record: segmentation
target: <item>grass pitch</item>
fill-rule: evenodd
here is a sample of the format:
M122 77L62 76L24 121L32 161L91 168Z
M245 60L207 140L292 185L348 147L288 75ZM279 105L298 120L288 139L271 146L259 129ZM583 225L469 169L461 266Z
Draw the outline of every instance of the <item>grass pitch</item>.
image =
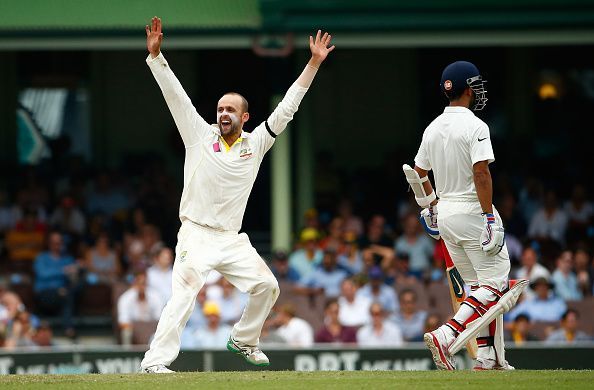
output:
M401 388L414 389L507 389L594 389L594 371L531 371L517 370L512 372L482 372L462 371L454 372L432 371L375 371L325 372L262 371L240 372L226 372L159 374L107 374L65 375L15 375L0 377L0 389L46 389L50 388L69 389L159 389L163 390L190 389L255 389L259 390L274 389L288 390L293 389L307 390L320 389L364 389L368 390Z

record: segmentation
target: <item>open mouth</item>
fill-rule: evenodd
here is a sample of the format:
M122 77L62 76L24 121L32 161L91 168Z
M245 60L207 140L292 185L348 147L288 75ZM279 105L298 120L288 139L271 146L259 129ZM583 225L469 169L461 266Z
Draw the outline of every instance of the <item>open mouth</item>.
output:
M222 127L226 128L231 127L232 123L233 122L229 119L221 119L220 123Z

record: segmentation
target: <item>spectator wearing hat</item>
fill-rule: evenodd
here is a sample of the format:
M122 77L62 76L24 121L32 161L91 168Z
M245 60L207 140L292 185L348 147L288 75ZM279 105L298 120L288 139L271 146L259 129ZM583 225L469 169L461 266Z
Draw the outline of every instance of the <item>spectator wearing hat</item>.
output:
M357 295L363 296L368 299L374 302L379 302L382 306L385 312L390 316L398 310L398 304L396 292L393 288L384 283L385 278L384 274L379 266L373 266L370 270L368 276L370 281L367 283L357 291Z
M406 289L401 292L399 298L400 309L390 318L401 329L403 337L405 341L422 341L424 331L424 327L428 314L425 310L420 310L417 306L417 294L412 290Z
M532 282L530 286L535 292L535 297L531 299L525 299L509 312L508 319L513 321L519 314L525 314L534 321L543 321L554 322L560 319L567 308L565 302L560 298L554 295L552 291L554 285L546 279L541 277Z
M357 329L354 327L344 326L339 320L339 305L337 299L329 299L326 303L324 311L324 325L315 333L315 343L356 343L356 333Z
M314 341L313 330L310 324L301 318L296 317L296 309L294 305L290 303L288 303L281 306L279 311L272 324L274 326L278 326L276 333L288 346L303 348L312 346Z
M357 237L354 232L346 231L343 236L344 244L344 252L338 256L338 264L349 272L350 274L355 275L359 274L363 272L365 266L362 254L358 246Z
M231 326L221 322L221 313L219 305L213 301L205 301L202 311L206 319L206 326L196 328L189 334L182 338L181 348L188 349L188 348L209 349L224 349L230 333L231 331Z
M530 330L532 325L530 319L527 315L523 314L519 314L514 320L510 327L510 330L506 338L511 341L513 341L514 345L522 345L529 341L538 341L538 339L530 333Z
M566 301L571 300L581 300L583 297L578 285L578 281L576 276L572 269L574 266L574 261L573 252L566 250L560 254L556 261L556 268L551 277L551 281L555 284L555 294Z
M337 266L337 254L334 248L328 246L324 251L322 263L314 269L314 271L300 280L294 292L311 295L318 294L323 294L328 298L337 298L340 294L342 281L349 276L348 272Z
M566 344L575 344L581 342L588 342L592 341L592 337L584 332L579 330L578 331L579 323L579 314L576 310L570 309L563 314L561 321L560 328L550 333L546 340L546 343L551 344L559 343Z
M288 281L294 283L299 281L299 274L293 267L289 265L288 256L286 252L280 250L274 252L272 257L271 266L270 265L271 270L278 281Z
M402 332L398 326L386 320L386 314L380 303L373 303L370 307L369 311L371 319L370 323L365 325L358 330L357 335L357 341L360 346L389 347L397 347L403 344Z
M313 228L304 228L300 236L301 248L293 252L289 257L289 266L296 270L300 279L309 275L322 260L323 252L318 247L319 234L317 230Z

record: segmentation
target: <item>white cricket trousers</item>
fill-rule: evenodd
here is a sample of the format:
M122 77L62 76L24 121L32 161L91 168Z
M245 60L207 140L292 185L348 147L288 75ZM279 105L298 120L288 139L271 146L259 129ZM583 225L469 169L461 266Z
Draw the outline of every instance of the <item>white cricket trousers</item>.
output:
M248 345L258 345L262 327L279 294L278 283L267 265L252 246L247 235L243 233L217 231L185 220L179 231L173 270L172 295L162 312L153 340L141 363L142 368L162 364L167 366L177 358L180 347L180 336L194 308L197 294L204 284L208 273L214 269L221 273L226 279L241 291L249 293L249 299L240 320L233 327L231 335L235 340Z
M437 205L439 230L454 263L460 274L467 285L486 285L501 291L508 287L508 277L510 270L510 260L506 245L497 256L487 256L483 251L480 244L480 239L485 223L479 201L473 202L451 201L440 199ZM493 208L497 221L502 223L497 210Z

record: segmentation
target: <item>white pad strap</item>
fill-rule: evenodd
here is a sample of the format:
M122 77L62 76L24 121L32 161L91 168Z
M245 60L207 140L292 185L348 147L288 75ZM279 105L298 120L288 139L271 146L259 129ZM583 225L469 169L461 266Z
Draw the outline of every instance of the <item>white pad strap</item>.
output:
M497 303L488 310L485 314L468 325L464 331L460 333L456 339L448 349L448 352L453 355L463 348L466 343L471 339L475 338L484 327L489 325L497 316L502 315L510 310L515 304L523 291L528 286L529 280L521 279L504 294L501 297Z
M428 181L428 176L421 178L415 170L407 164L404 164L402 168L406 177L407 181L410 185L415 195L415 199L419 205L424 208L429 207L432 202L436 199L435 190L429 195L427 195L423 186L424 182Z

